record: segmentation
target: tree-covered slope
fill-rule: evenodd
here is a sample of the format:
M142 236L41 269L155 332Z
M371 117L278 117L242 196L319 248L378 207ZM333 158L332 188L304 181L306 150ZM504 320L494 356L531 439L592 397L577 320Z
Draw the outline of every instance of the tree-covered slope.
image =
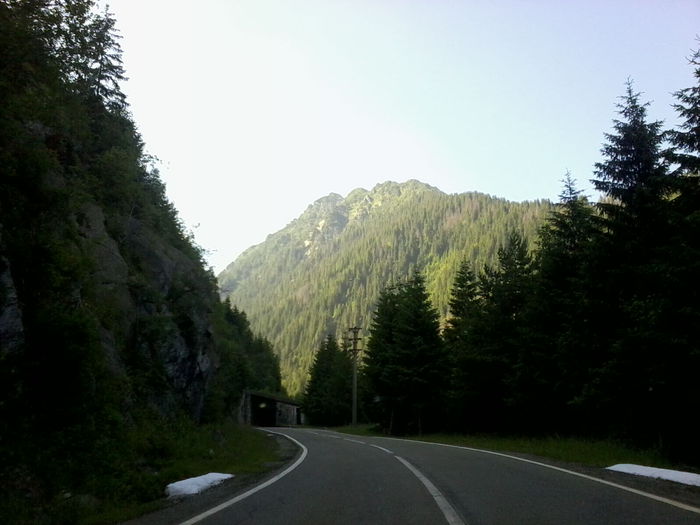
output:
M168 427L184 420L190 425L234 415L242 388L279 390L279 369L268 343L252 334L244 314L220 302L214 276L204 265L201 254L183 228L140 139L118 84L123 77L118 40L110 13L99 13L91 0L0 2L0 291L0 521L43 522L42 513L56 517L55 502L65 500L59 494L83 494L86 501L98 502L105 498L136 500L160 497L165 480L154 465L169 458ZM78 520L54 517L58 523Z
M327 334L346 335L347 328L357 325L367 328L381 289L389 283L409 276L414 268L425 271L428 290L442 318L446 314L450 288L460 262L466 258L477 268L494 261L498 248L511 230L520 231L531 240L551 206L545 201L516 203L477 193L449 194L417 181L403 183L387 182L376 186L371 191L356 189L345 197L333 193L318 200L286 227L245 252L218 276L221 293L247 312L253 327L271 338L280 357L284 384L291 393L299 393L302 389L316 349Z

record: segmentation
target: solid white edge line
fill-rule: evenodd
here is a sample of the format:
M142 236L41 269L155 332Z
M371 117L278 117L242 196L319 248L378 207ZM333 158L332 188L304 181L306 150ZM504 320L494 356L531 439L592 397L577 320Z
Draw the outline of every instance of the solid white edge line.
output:
M466 525L454 508L436 486L415 467L410 462L399 456L393 456L399 461L410 471L411 471L426 488L435 501L439 508L442 512L446 520L449 525Z
M244 499L276 482L297 468L305 459L308 453L307 448L297 440L283 433L267 430L264 431L266 432L283 436L296 444L302 449L302 453L297 460L283 471L266 481L239 495L200 514L181 523L180 525L190 525L197 523L210 516Z
M687 504L629 487L605 480L559 467L527 459L498 452L456 445L423 441L405 439L401 438L377 437L377 439L383 439L401 441L454 448L462 449L499 456L536 465L566 473L616 488L667 504L698 514L700 514L700 508L695 507Z

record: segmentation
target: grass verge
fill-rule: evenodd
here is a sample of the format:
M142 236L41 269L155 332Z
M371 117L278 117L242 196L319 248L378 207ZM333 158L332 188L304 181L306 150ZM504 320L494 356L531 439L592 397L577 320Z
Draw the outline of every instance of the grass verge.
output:
M18 462L12 469L0 469L0 522L18 524L101 524L118 523L161 508L170 504L165 497L165 486L172 482L212 472L231 473L235 475L255 474L268 470L280 457L278 441L252 428L231 422L199 425L184 417L167 420L143 417L128 429L122 427L119 434L101 436L91 451L79 457L65 452L59 445L50 453L42 453L29 468Z
M570 462L593 467L605 467L620 463L630 463L663 468L680 468L663 457L658 451L651 449L636 449L614 440L598 440L568 437L524 437L481 435L430 434L421 436L405 436L405 439L447 444L507 453L529 454L558 461ZM333 428L333 430L354 435L385 437L372 425L358 425Z
M232 473L236 475L262 472L266 470L269 464L278 459L278 451L276 441L250 427L228 422L223 424L196 426L184 423L173 436L161 436L161 442L155 445L163 448L160 459L156 460L144 474L150 478L148 485L156 486L159 493L164 495L165 486L172 482L212 472ZM104 501L81 521L90 525L118 523L157 509L167 505L167 500L161 497L147 501L112 500Z

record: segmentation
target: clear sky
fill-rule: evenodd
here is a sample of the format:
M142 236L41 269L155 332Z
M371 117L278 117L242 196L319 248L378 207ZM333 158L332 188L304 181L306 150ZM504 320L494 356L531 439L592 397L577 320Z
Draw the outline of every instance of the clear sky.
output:
M380 181L418 179L450 193L478 191L513 200L556 199L567 168L591 196L589 179L628 76L651 103L650 117L675 124L671 93L694 83L686 58L700 45L700 3L696 0L522 0L516 1L394 0L110 0L110 8L117 18L129 81L123 85L148 151L162 160L161 174L169 195L217 273L245 249L288 224L313 201L333 191L345 195L357 186L370 189Z

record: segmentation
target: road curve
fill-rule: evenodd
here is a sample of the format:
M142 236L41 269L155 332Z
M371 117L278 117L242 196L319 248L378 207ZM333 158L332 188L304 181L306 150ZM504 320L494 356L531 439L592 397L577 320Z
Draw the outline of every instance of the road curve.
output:
M305 452L284 473L259 490L255 488L228 501L208 513L195 515L187 524L399 524L502 525L591 524L700 524L700 509L679 507L564 471L502 455L477 450L386 438L360 437L313 429L269 429L296 441Z

